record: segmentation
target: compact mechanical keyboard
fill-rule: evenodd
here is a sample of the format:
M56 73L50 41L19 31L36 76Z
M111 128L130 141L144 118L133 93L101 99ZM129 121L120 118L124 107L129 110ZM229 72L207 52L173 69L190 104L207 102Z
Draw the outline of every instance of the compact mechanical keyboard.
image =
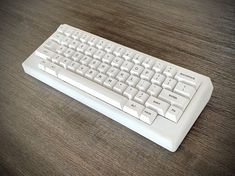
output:
M24 61L23 66L25 72L43 82L105 115L147 138L152 141L173 152L177 150L178 147L209 100L211 96L213 88L210 78L143 53L116 43L98 36L68 25L62 24L45 42Z

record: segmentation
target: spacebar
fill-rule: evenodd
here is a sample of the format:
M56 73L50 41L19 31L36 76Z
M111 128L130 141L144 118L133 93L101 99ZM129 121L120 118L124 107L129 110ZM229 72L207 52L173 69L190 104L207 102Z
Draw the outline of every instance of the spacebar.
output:
M99 99L120 109L122 109L125 104L126 104L127 100L128 99L106 88L101 86L98 84L80 76L80 75L74 73L67 70L60 70L60 71L58 74L58 78L74 86L91 95Z

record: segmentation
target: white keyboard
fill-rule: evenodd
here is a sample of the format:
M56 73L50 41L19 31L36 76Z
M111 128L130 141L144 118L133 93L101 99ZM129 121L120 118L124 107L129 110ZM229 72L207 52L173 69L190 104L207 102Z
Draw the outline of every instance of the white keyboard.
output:
M116 43L98 36L68 25L63 24L37 49L22 64L25 72L43 82L105 115L169 150L173 152L177 150L178 147L209 100L211 96L213 88L210 78L151 56Z

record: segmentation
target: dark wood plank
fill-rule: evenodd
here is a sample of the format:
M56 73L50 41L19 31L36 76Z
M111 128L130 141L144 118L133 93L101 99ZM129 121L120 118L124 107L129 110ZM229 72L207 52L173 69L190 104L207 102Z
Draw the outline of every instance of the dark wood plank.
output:
M121 1L111 0L90 1L60 0L56 1L18 0L13 1L1 0L0 5L0 113L0 175L95 175L140 175L233 175L235 162L235 124L234 120L235 112L235 4L234 0L196 0L177 0L173 1L150 0L146 1L138 0ZM211 77L214 87L212 98L176 153L171 153L119 124L27 75L23 72L21 64L61 23L66 23L80 28L173 63Z

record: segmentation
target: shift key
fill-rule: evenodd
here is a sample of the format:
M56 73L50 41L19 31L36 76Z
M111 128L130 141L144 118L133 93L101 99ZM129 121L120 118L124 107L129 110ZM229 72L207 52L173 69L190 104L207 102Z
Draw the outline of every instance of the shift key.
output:
M150 96L148 100L147 100L145 104L146 106L147 107L155 111L157 111L157 113L163 116L164 116L167 110L170 105L168 103L161 100L152 96Z

